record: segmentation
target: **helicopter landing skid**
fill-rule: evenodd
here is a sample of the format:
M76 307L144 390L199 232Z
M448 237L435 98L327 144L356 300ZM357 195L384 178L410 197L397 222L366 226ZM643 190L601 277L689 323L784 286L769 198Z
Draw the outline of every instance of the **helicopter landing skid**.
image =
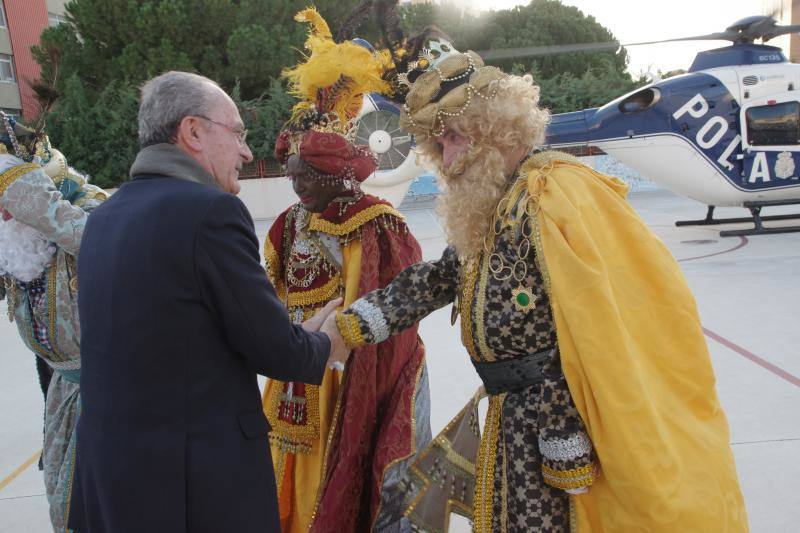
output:
M743 207L748 208L753 216L749 217L716 219L712 217L716 206L708 206L706 219L677 221L675 226L708 225L714 225L734 223L742 223L753 222L754 228L749 229L720 231L720 237L770 234L796 232L800 232L800 226L792 226L767 228L763 226L762 221L791 220L800 219L800 213L793 214L762 216L760 210L764 207L800 204L800 199L789 199L785 200L759 201L744 202Z

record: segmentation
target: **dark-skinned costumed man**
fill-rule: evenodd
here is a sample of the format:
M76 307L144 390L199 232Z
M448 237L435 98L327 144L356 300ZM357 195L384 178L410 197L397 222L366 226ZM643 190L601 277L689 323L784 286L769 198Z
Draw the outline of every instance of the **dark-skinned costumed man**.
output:
M355 119L366 92L386 92L389 86L382 78L387 57L352 41L334 42L325 22L314 9L300 12L296 18L311 24L305 62L286 72L292 92L301 99L277 141L275 157L284 164L300 201L282 213L271 227L263 248L269 276L296 324L313 316L329 301L340 296L348 304L372 290L383 287L401 271L421 258L420 248L401 215L388 202L362 192L359 185L377 169L377 158L367 147L354 145ZM414 326L389 340L354 350L345 369L328 369L320 385L309 385L297 381L269 380L264 396L264 410L273 428L270 438L277 479L283 532L323 532L402 531L405 526L398 484L417 451L430 441L428 383L422 344Z

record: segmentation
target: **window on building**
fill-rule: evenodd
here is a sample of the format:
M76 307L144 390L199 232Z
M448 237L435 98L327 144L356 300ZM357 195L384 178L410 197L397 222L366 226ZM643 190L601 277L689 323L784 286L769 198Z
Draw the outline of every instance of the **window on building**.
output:
M66 22L66 18L62 15L50 12L48 14L49 22L49 26L52 27L57 26L62 23Z
M800 102L786 102L778 104L752 107L746 110L747 132L747 138L750 145L795 145L800 144Z
M16 82L16 79L14 71L13 59L11 55L5 54L0 54L0 82Z
M0 1L0 27L5 28L7 28L7 22L4 7L1 0Z

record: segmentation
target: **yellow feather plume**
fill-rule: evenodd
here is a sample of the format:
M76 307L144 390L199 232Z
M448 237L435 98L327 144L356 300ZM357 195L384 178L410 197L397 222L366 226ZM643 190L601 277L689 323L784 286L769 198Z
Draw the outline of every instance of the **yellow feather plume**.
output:
M343 128L347 127L347 123L356 117L361 107L363 94L369 92L387 93L390 89L389 84L381 78L386 68L386 58L381 54L376 54L364 47L352 42L336 43L333 39L328 25L319 13L312 7L300 12L295 16L296 20L312 24L304 47L309 51L305 61L293 68L284 70L283 75L288 79L290 92L302 101L294 108L293 119L299 116L313 105L339 122Z
M326 39L332 39L332 35L328 25L324 19L314 7L310 7L297 13L294 18L297 22L306 22L312 25L309 31L310 36L314 36ZM308 49L308 40L305 45Z

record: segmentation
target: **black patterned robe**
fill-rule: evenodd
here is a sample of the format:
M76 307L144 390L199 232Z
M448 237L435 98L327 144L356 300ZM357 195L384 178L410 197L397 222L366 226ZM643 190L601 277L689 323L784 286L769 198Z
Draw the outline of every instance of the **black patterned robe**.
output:
M369 293L355 302L344 314L347 322L356 323L360 334L353 336L354 327L340 329L350 345L379 342L417 322L438 308L453 303L461 316L462 341L473 361L486 362L508 360L557 347L556 332L549 300L533 242L535 217L527 212L528 195L513 200L521 206L516 220L495 220L495 237L492 248L471 261L461 262L454 249L449 246L438 261L416 263L405 270L386 288ZM543 370L544 382L518 391L489 396L489 410L476 466L476 490L473 517L475 531L558 532L570 530L570 505L568 491L582 491L593 482L595 475L594 456L591 443L571 398L556 349ZM535 305L524 309L514 302L520 286L528 290ZM518 274L505 279L507 270L494 275L502 264L516 265ZM500 254L504 260L501 264L493 254Z

